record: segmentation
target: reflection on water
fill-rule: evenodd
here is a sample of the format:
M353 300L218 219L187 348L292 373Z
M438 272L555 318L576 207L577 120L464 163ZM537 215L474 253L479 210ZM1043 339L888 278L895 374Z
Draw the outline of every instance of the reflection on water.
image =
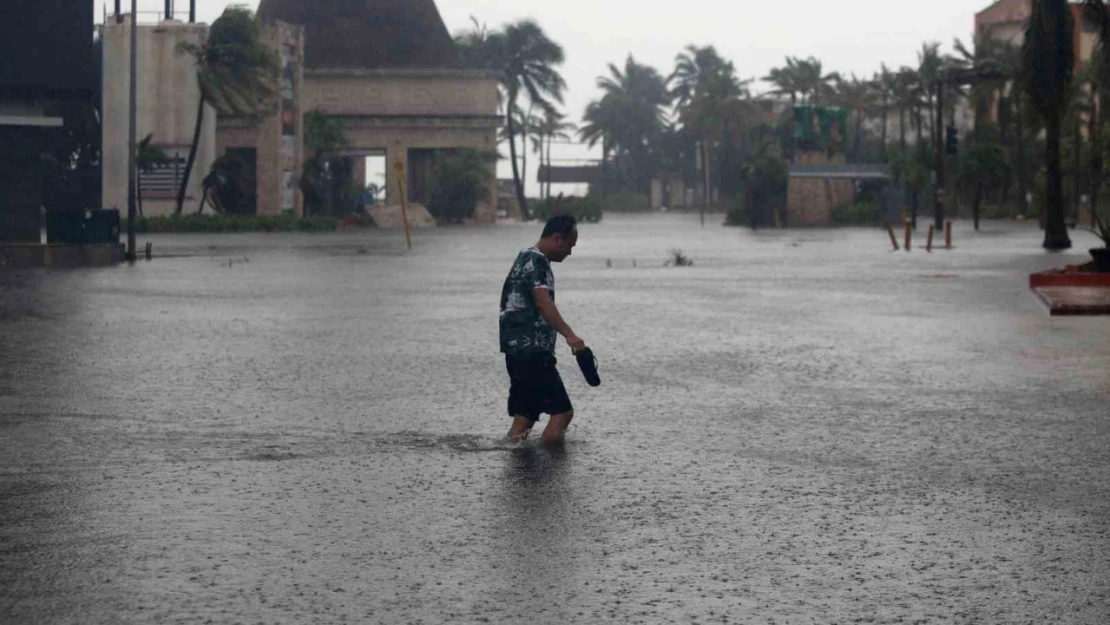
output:
M577 509L580 504L574 476L574 442L555 447L548 447L529 442L510 451L507 456L494 512L500 520L493 526L498 535L490 542L501 551L494 558L502 564L498 568L503 586L517 591L535 585L535 590L549 592L552 586L575 578L581 567L581 546L576 539Z

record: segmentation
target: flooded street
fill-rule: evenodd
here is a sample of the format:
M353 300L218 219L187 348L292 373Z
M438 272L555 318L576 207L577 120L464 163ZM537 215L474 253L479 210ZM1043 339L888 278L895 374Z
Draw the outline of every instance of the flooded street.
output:
M559 364L578 413L563 450L504 443L508 381L497 338L498 297L514 255L540 235L537 225L416 231L410 254L397 231L322 235L152 235L155 261L97 270L0 272L0 621L7 623L571 623L1057 623L1103 625L1110 617L1110 318L1051 318L1027 288L1029 272L1084 261L1095 237L1078 231L1071 254L1046 255L1037 228L990 222L979 235L960 223L953 250L894 252L880 229L759 231L698 225L697 215L614 216L584 227L573 256L555 268L560 309L599 357L603 386L590 389L563 344ZM674 248L693 259L693 267L663 267Z

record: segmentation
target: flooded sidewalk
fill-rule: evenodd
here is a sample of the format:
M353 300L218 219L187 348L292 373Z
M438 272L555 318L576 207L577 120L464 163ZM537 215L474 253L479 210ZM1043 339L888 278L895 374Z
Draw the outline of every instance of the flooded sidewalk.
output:
M516 251L535 242L539 227L444 228L416 234L408 254L399 231L310 235L151 236L155 260L105 269L0 272L0 623L450 622L1027 623L1105 624L1110 617L1110 318L1052 318L1028 289L1029 273L1083 261L1095 238L1078 231L1073 254L1044 254L1037 228L989 222L978 235L960 223L953 250L894 252L881 229L758 231L698 225L697 215L607 216L602 224L583 226L575 254L555 269L560 309L599 357L604 386L589 388L564 346L558 363L578 412L564 449L504 443L508 381L497 340L498 296ZM679 249L694 266L664 266Z

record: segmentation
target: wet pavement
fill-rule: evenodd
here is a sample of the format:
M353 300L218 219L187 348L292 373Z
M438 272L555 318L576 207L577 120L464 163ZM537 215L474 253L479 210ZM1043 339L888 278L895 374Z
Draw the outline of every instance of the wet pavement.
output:
M958 226L955 251L892 252L882 230L752 231L698 225L696 216L611 217L584 228L574 256L555 268L562 312L599 355L604 386L591 390L563 349L560 364L578 414L563 450L504 444L507 376L496 347L499 288L517 249L535 241L534 225L416 232L414 252L404 253L399 232L312 235L152 236L156 260L104 270L0 272L0 623L569 623L1059 623L1103 625L1110 617L1110 318L1051 318L1027 287L1028 273L1081 260L1095 238L1079 232L1073 254L1043 254L1037 229L990 223L980 235ZM663 267L671 247L693 258L694 267Z

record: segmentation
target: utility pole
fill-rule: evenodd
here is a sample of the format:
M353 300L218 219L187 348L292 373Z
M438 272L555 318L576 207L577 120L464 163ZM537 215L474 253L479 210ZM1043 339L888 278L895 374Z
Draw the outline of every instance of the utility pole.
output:
M137 110L137 0L131 1L130 47L129 106L128 175L128 239L126 256L129 261L134 261L136 257L136 168Z
M196 23L196 0L190 0L190 4L189 23Z
M165 0L165 4L164 19L169 20L173 19L174 13L173 0Z

